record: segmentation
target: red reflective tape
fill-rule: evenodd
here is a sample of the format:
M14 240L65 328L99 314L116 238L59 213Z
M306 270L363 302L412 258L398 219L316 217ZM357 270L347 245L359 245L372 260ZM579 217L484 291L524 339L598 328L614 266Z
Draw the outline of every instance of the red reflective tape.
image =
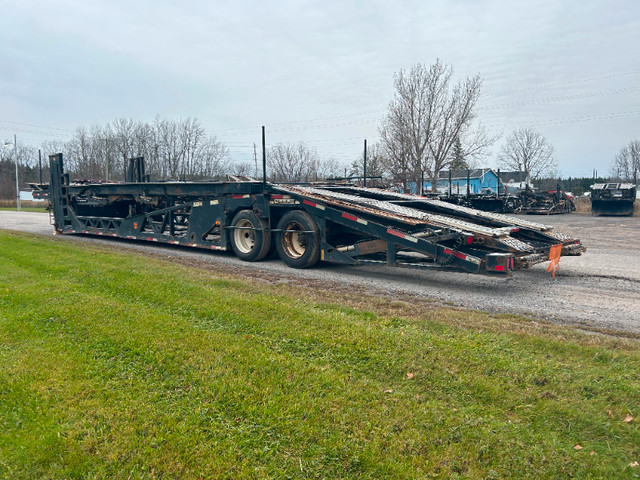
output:
M243 195L234 194L233 196L232 194L232 198L235 199L242 199L243 197Z
M463 260L467 260L465 259L467 258L465 254L458 252L454 252L454 255L459 258Z
M153 238L151 237L147 237L146 240L149 241L153 241Z
M495 268L496 271L504 271L505 269L505 267L501 265L497 265Z
M342 217L356 222L358 221L358 218L352 215L346 213L342 213ZM404 236L403 237L404 239Z
M472 244L474 239L472 236L468 236L470 237L467 237L467 239L466 243L468 244Z
M445 255L446 254L453 254L453 250L446 248L444 250Z
M391 229L387 229L387 233L404 239L405 238L405 234L402 233Z
M310 201L305 199L304 201L303 199L303 204L310 205L308 206L316 207L316 204Z
M274 194L273 196L272 194L272 198L275 199L283 199L283 195L278 195Z

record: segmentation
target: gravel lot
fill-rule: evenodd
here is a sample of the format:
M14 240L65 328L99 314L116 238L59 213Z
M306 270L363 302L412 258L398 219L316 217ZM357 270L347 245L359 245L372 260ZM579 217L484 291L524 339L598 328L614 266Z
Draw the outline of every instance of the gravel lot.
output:
M140 242L78 236L57 237L70 241L88 241L148 252L168 258L182 258L191 259L212 270L222 270L270 281L302 283L320 288L347 288L354 286L370 294L408 299L416 297L430 299L494 313L517 313L557 323L636 334L640 334L640 217L594 217L583 214L550 216L528 216L531 220L555 226L558 231L579 238L589 250L581 257L562 257L558 274L554 280L546 270L546 262L528 271L518 271L509 279L446 272L409 270L385 267L362 266L354 267L325 264L311 270L292 270L277 260L255 263L241 262L231 254L202 252L198 250L152 245ZM43 235L53 235L48 214L25 212L0 211L0 228L23 231Z

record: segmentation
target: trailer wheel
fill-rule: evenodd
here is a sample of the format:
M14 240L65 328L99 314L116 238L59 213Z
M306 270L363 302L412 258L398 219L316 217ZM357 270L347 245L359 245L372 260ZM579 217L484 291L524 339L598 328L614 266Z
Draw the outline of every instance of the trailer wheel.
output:
M271 237L265 221L249 210L242 210L233 218L232 225L233 229L231 237L231 245L233 250L237 257L244 261L259 261L266 257L269 251L271 244Z
M279 222L277 227L279 231L276 238L276 248L279 256L289 267L296 268L308 268L316 264L320 259L320 239L318 226L311 216L306 212L299 210L293 210L284 215Z

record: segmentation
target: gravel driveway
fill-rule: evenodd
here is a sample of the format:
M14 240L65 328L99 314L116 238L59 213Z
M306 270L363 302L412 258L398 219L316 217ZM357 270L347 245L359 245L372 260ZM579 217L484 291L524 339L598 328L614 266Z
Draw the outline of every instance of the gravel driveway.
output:
M223 269L253 277L276 277L285 282L302 282L322 288L345 288L355 285L371 294L398 297L417 297L442 301L465 307L496 313L515 313L563 324L640 334L640 217L594 217L583 214L549 216L525 216L531 220L552 225L560 232L579 238L589 250L581 257L562 257L558 274L554 280L546 270L547 263L537 265L532 270L516 272L510 279L446 272L410 270L389 267L359 266L355 267L325 264L309 270L292 270L277 259L256 263L243 263L229 253L213 253L190 249L84 236L69 236L59 237L73 241L90 241L149 252L169 258L188 258L213 269ZM0 228L22 231L44 235L53 235L48 214L25 212L0 211Z

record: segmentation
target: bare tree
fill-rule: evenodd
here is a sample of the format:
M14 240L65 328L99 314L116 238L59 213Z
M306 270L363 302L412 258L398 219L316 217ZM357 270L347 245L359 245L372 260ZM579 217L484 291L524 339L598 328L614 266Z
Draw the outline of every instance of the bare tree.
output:
M128 159L136 156L136 152L134 148L134 132L137 127L136 123L133 119L119 118L112 122L111 127L113 134L113 141L120 163L119 171L122 172L122 178L124 178ZM114 162L116 166L119 163Z
M231 166L229 151L225 145L218 141L215 136L208 136L202 140L197 149L198 167L199 168L196 174L199 178L209 178L221 176L230 170Z
M5 199L16 199L16 161L18 172L19 188L22 189L28 182L36 182L39 180L36 167L38 163L38 149L31 146L26 145L18 140L15 146L11 143L5 147L0 143L0 198Z
M213 136L208 135L198 120L190 118L176 121L163 119L158 116L152 123L136 121L132 119L120 118L105 126L79 127L68 142L45 142L42 147L45 156L62 152L65 156L65 161L68 171L78 178L91 179L114 179L123 178L128 159L142 155L146 161L146 172L155 178L179 178L199 179L218 177L229 171L231 164L228 148Z
M482 128L473 129L473 122L476 117L476 105L480 95L482 82L479 76L462 80L453 85L452 80L453 69L437 60L429 67L418 63L408 72L401 70L394 78L395 96L389 105L387 114L380 128L380 137L387 156L387 166L397 180L401 180L406 190L406 179L409 174L416 181L425 171L435 185L438 173L452 162L452 150L456 142L460 142L461 150L465 156L472 157L482 154L495 140L486 135Z
M254 165L250 162L236 162L231 165L229 172L233 175L251 177L254 170Z
M4 200L16 198L15 179L15 159L6 153L0 144L0 199Z
M406 131L403 127L400 119L393 120L388 117L384 122L380 130L381 141L385 150L385 167L390 173L393 180L402 184L403 191L407 191L408 187L407 183L409 175L414 173L413 163Z
M541 133L537 132L531 128L516 129L508 136L505 143L502 148L498 158L499 165L507 169L515 170L523 172L529 172L532 178L540 178L542 174L552 172L556 166L556 161L554 157L554 148Z
M367 177L380 177L385 174L386 166L388 162L383 148L380 143L374 143L367 146ZM364 151L358 159L353 161L350 166L349 175L352 176L360 177L364 175Z
M269 171L269 177L276 182L306 182L314 180L318 170L319 158L315 150L310 149L306 144L300 142L296 144L277 144L267 150L267 164Z
M637 176L640 171L640 141L636 140L633 140L623 147L614 159L611 168L611 176L625 181L637 181Z
M319 160L316 168L316 172L315 177L319 180L325 180L329 178L336 177L340 177L343 166L334 158L328 158Z

